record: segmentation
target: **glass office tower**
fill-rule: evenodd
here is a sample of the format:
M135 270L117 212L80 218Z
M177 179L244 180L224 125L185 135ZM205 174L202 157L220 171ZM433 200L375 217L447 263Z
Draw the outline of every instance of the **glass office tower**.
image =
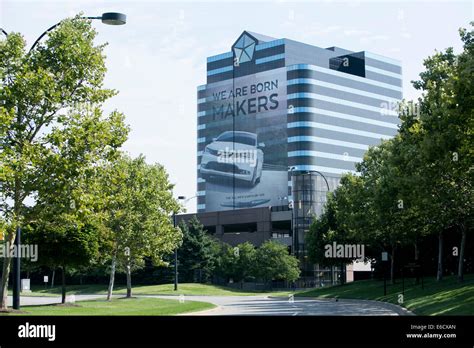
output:
M198 129L197 144L198 212L203 212L280 205L283 197L294 201L291 174L316 171L325 176L333 190L343 173L354 171L355 163L360 162L369 146L379 144L382 139L389 139L396 133L399 122L395 106L402 96L402 79L400 62L368 52L354 52L336 47L322 48L286 39L276 39L245 31L233 43L231 51L207 58L207 84L198 87Z
M292 207L293 215L292 227L292 252L304 259L304 237L313 218L321 213L328 189L332 192L337 186L342 174L355 171L355 164L361 161L368 148L394 136L399 126L397 103L402 97L401 62L365 51L355 52L337 47L322 48L287 39L279 39L244 31L231 47L231 51L207 58L207 84L198 87L197 99L197 171L198 213L265 207Z

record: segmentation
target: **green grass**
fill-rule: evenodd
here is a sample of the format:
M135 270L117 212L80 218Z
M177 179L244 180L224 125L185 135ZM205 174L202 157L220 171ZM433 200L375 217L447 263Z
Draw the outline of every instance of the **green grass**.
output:
M421 289L421 284L415 285L414 279L405 279L405 290L403 306L408 309L419 315L474 315L474 274L466 275L464 283L458 283L455 276L445 277L440 283L433 278L424 278L424 289ZM397 279L397 283L393 285L387 285L387 296L383 296L383 281L377 280L370 280L358 281L340 286L333 286L297 293L296 296L313 297L320 297L324 298L333 297L352 299L363 299L383 301L398 304L398 295L402 293L402 284L401 279Z
M174 285L170 284L137 286L132 287L132 295L195 295L224 296L248 296L260 294L282 296L288 295L290 291L247 291L221 286L207 284L189 283L184 283L178 285L178 292L174 291ZM107 294L107 285L95 285L75 285L67 286L67 294ZM61 287L55 287L52 289L46 289L39 287L32 286L32 292L21 294L24 296L59 296L61 293ZM122 286L118 286L114 288L114 295L121 295L126 294L126 287Z
M69 316L67 315L88 316L98 316L102 315L111 316L160 316L173 315L211 309L216 306L207 302L186 301L182 304L177 300L160 299L152 298L134 298L128 299L122 298L109 301L102 300L84 301L76 302L76 306L66 305L23 306L21 315L17 313L1 314L6 316L14 315Z

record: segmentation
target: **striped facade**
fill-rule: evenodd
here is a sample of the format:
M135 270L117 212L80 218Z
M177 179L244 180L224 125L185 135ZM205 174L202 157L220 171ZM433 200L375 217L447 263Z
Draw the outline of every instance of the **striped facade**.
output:
M273 162L298 172L309 171L318 171L324 174L333 190L342 174L355 170L355 164L361 161L368 148L394 136L398 130L399 121L394 106L402 97L402 69L399 61L367 52L354 52L336 47L322 48L286 39L273 39L258 34L248 33L257 40L251 62L235 66L235 52L228 52L207 58L207 84L198 87L197 94L197 140L198 212L206 212L206 182L198 173L204 149L214 134L212 129L232 129L232 118L217 121L210 116L211 92L230 81L246 76L254 75L256 79L272 72L285 75L286 93L286 122L276 124L282 128L279 138L265 139L266 143L285 150L268 155ZM288 174L287 189L288 201L292 199L290 172ZM260 120L258 125L261 129L276 127L270 123L264 125L264 120ZM282 116L268 113L268 119Z

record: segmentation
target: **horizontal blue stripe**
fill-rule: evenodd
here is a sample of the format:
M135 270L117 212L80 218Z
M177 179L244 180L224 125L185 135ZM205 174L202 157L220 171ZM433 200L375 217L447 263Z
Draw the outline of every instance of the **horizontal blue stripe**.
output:
M262 58L258 59L256 59L255 63L257 64L261 64L263 63L277 60L282 59L285 57L285 54L277 54L279 55L275 55Z
M272 41L257 45L256 47L256 51L262 50L268 48L274 47L276 46L283 45L284 43L284 39L280 39Z
M208 57L207 60L208 63L224 59L233 57L233 53L231 52L227 52L225 53L213 56Z
M224 67L207 71L207 76L210 76L221 73L231 71L233 70L233 66L226 66L228 67Z

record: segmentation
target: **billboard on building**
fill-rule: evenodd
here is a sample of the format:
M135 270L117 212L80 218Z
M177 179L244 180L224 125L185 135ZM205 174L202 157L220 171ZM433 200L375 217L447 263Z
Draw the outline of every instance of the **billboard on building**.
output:
M213 211L287 204L288 189L287 158L287 121L286 68L281 68L236 78L207 85L205 98L206 104L205 141L198 165L199 178L205 181L205 211Z

